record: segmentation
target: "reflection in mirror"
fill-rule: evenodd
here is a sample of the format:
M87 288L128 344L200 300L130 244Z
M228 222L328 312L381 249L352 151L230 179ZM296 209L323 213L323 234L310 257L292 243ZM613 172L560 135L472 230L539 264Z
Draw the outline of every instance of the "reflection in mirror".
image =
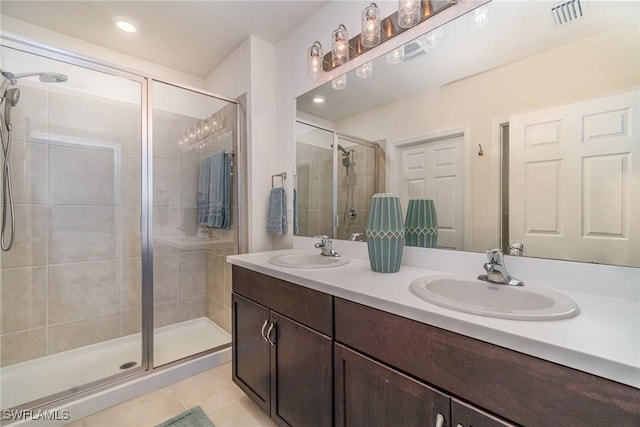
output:
M372 196L378 191L380 150L378 144L354 137L341 134L316 126L297 121L296 126L295 164L296 180L295 214L297 220L294 234L304 236L313 236L324 235L339 239L364 240L367 214Z
M481 28L472 28L466 15L454 20L405 45L405 61L390 65L384 55L373 61L373 75L366 79L350 76L348 89L336 92L327 83L296 99L298 114L315 123L328 123L338 132L380 142L386 152L386 190L402 196L404 208L411 197L422 196L435 200L439 227L438 246L475 251L496 247L530 256L621 265L640 266L640 173L639 113L640 61L640 2L581 1L583 14L572 22L557 24L552 13L553 2L489 2L491 19ZM402 179L402 169L421 164L426 165L431 178ZM440 151L436 143L461 137L462 151ZM454 162L462 169L455 185L440 169ZM410 159L407 153L422 144L433 152ZM447 243L442 238L447 231L459 233L460 239ZM326 100L322 105L312 104L310 98L320 95ZM453 218L446 221L445 206ZM438 43L431 42L437 34Z

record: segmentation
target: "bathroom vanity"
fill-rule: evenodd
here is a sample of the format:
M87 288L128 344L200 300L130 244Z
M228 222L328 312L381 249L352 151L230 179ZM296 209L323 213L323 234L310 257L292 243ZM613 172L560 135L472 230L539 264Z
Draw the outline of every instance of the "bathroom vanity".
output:
M637 426L640 420L640 388L567 366L558 349L558 360L541 358L527 341L528 330L566 328L574 319L551 322L527 322L485 318L436 307L426 302L414 302L426 315L418 320L411 306L402 307L398 301L407 297L407 277L429 271L403 266L404 273L386 275L369 272L367 261L353 259L350 264L332 269L303 271L273 266L267 262L273 252L228 257L233 266L233 381L280 425L301 426L495 426L598 425ZM497 330L492 333L508 335L516 349L470 328L461 333L459 322L472 323L474 318L482 326L492 325L495 330L511 322L521 326L523 336Z

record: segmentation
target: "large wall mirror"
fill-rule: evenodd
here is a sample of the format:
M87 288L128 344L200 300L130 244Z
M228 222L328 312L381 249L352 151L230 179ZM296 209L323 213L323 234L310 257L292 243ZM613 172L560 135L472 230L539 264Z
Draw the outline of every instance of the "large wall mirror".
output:
M298 119L310 128L296 131L297 198L317 204L319 224L323 208L331 227L333 214L345 220L353 208L364 225L367 211L337 199L338 181L324 183L325 197L315 197L302 187L305 161L300 161L306 133L328 129L326 175L332 175L345 159L335 140L338 133L377 144L381 154L376 156L377 190L399 194L405 211L410 198L425 197L434 200L438 222L437 248L482 251L495 246L519 255L518 243L526 256L640 267L640 140L639 136L640 72L640 2L586 1L572 3L582 15L568 23L558 23L552 11L555 2L516 2L492 1L485 5L491 18L480 28L467 15L458 18L373 61L371 77L359 78L355 70L346 75L347 85L342 91L333 89L330 81L295 99ZM310 229L298 230L298 235L316 235ZM350 238L349 234L337 232L335 238ZM348 152L352 144L339 144ZM308 174L308 179L319 179L319 175ZM319 96L324 103L312 101Z

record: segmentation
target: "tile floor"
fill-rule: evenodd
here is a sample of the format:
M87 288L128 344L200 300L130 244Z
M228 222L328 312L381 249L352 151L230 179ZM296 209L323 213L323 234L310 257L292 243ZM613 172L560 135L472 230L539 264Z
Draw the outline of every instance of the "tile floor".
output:
M188 409L199 405L216 427L275 427L274 423L231 381L231 363L226 364L141 396L69 424L68 427L152 427Z

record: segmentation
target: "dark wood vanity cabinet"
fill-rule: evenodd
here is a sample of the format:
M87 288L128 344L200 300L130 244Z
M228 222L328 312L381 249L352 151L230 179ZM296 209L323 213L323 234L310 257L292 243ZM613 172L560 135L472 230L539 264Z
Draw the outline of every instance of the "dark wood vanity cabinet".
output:
M331 296L234 266L232 303L233 307L233 381L280 426L333 426L333 341L332 300Z
M234 266L233 273L233 380L280 425L297 427L318 426L354 427L361 426L399 427L422 426L461 427L552 426L640 426L640 390L599 377L340 298Z
M395 426L412 427L437 426L438 416L444 421L448 420L450 407L449 397L438 391L401 373L336 343L335 348L335 423L336 427L382 427Z
M391 426L414 427L513 427L514 425L485 413L474 407L451 397L447 394L368 357L339 344L335 344L334 358L335 370L335 427L387 427Z
M412 377L454 396L451 419L453 427L510 425L489 415L483 420L478 410L459 401L470 402L486 411L525 426L639 426L640 422L640 390L635 388L527 355L346 300L335 298L335 340Z

